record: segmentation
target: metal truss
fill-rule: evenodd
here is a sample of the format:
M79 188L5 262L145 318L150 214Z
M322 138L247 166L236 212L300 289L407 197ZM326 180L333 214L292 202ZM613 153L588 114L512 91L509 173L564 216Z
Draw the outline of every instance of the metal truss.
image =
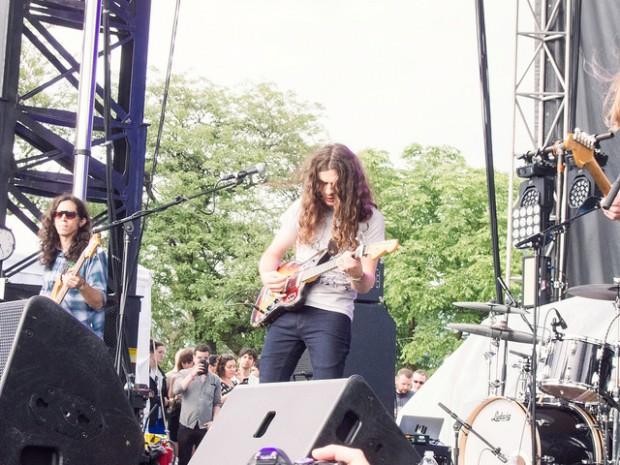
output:
M573 6L571 0L517 0L513 128L513 160L509 186L508 213L515 204L513 188L515 172L515 160L519 155L528 151L547 146L559 139L563 139L569 130L573 110L570 98L572 93L571 40L573 17ZM506 275L507 283L520 278L511 276L512 248L512 215L508 214L508 232L506 254L507 262ZM556 272L563 273L564 235L553 250L546 250L544 255L552 255ZM558 221L565 217L565 212L557 210L562 203L556 201L556 210L552 214L553 220ZM562 192L565 186L559 186L558 192Z
M75 56L79 49L84 18L85 1L75 0L10 0L13 11L22 11L23 17L15 19L8 28L7 42L30 47L36 54L35 62L43 64L51 73L28 89L5 89L3 114L14 120L13 133L6 129L1 134L0 146L13 149L1 151L0 168L9 171L8 182L0 187L0 205L18 217L34 232L38 227L36 220L42 216L36 197L50 197L72 190L73 178L76 111L40 104L50 100L45 98L61 86L74 100L78 90L80 60ZM104 3L103 23L108 25L105 45L110 51L109 67L104 66L104 53L100 51L98 68L100 77L105 69L110 69L102 84L97 83L92 145L93 153L89 164L87 200L91 202L107 202L107 212L98 216L101 220L127 216L140 209L143 189L146 142L146 126L144 122L144 109L150 0L109 0ZM123 231L110 231L110 263L113 275L119 276ZM133 277L129 292L134 290L140 227L136 221L133 239L128 242L128 255L133 258L129 275ZM22 65L18 57L12 56L11 60L5 60L5 74L16 80ZM18 264L5 272L8 277L18 271L24 264ZM0 224L4 223L5 212L3 208ZM112 98L110 89L115 89L116 95Z

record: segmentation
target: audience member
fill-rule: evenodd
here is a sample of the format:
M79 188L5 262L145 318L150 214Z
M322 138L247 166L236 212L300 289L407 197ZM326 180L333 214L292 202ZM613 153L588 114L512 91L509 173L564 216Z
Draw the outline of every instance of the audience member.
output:
M146 408L148 409L147 427L148 433L159 434L165 434L167 429L166 426L166 413L165 409L168 401L168 390L165 376L159 365L164 359L166 352L166 347L162 342L150 340L149 375L149 401Z
M252 370L258 358L258 354L254 349L248 348L244 348L239 352L238 365L237 378L240 384L255 384L259 382L258 377L252 374Z
M397 417L400 410L413 396L412 386L413 372L407 368L401 368L397 373L395 380L395 389L394 412L395 419Z
M178 438L178 431L182 399L181 395L174 395L174 384L178 375L181 370L193 367L193 348L185 348L177 351L175 355L175 365L173 369L165 375L168 386L168 397L169 401L168 416L168 423L169 439L173 444L177 456L178 450L177 444Z
M411 389L414 394L418 391L427 380L427 375L425 371L420 369L419 369L414 372L413 371L412 382L412 387Z
M217 368L217 374L221 381L222 402L225 402L227 396L239 382L236 377L237 365L234 356L231 354L226 354L219 357Z
M209 356L208 361L208 368L211 373L215 375L217 375L217 366L219 358L217 355L213 354Z
M174 384L174 394L180 394L182 398L180 420L178 435L179 458L178 465L187 465L193 453L200 443L221 408L221 387L219 378L208 371L208 358L210 354L210 348L205 344L200 344L195 347L193 361L195 366L180 371Z
M258 383L260 379L260 369L258 363L258 361L256 361L254 365L251 369L250 371L253 378L256 379L256 383Z

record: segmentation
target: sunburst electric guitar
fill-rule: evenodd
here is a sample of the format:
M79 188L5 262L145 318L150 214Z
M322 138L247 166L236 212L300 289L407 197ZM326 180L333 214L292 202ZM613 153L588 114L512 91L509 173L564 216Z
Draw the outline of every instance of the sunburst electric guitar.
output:
M274 293L266 287L262 288L253 309L250 322L252 326L257 327L263 326L274 321L284 312L297 310L302 307L306 292L309 286L313 284L322 274L334 269L339 266L344 254L340 254L329 259L329 255L327 252L320 257L315 266L305 268L297 262L289 262L280 266L277 271L287 277L285 288L282 293ZM389 240L360 246L352 253L355 258L367 257L377 259L386 254L393 252L399 248L398 240Z
M86 259L90 258L95 254L97 249L101 244L101 239L100 234L97 233L92 235L86 248L82 252L75 264L67 270L67 273L78 274L82 267ZM50 297L53 301L59 304L63 301L69 289L62 281L62 272L56 279Z

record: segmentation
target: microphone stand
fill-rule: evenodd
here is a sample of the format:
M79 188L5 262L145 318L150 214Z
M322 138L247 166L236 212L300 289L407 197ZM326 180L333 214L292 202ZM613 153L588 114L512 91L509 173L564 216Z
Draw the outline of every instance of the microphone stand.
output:
M534 250L535 262L535 282L536 290L532 312L533 323L534 327L531 357L531 371L529 415L529 419L531 436L532 464L538 463L537 437L536 420L536 410L537 368L537 353L538 329L538 315L540 304L540 268L543 251L546 242L555 240L558 235L565 233L572 222L585 215L600 208L599 203L596 206L579 214L572 218L557 224L553 224L545 229L514 244L514 248L523 248L530 245Z
M116 220L106 225L102 225L92 229L92 233L96 233L108 230L122 225L124 232L124 245L122 261L122 269L121 278L122 288L119 303L119 313L117 329L117 337L114 361L115 368L119 377L121 376L123 355L122 353L127 291L129 285L128 272L128 247L133 234L134 228L132 222L153 214L162 212L172 207L206 195L212 195L219 191L232 189L240 185L246 176L253 174L244 172L232 179L220 180L212 187L188 196L178 196L172 201L150 209L137 211L127 217Z
M459 454L458 445L458 436L460 429L464 428L468 433L470 432L483 442L489 449L501 462L505 463L509 462L507 458L501 451L501 447L495 447L472 427L472 426L462 419L442 403L438 401L438 406L451 416L455 421L454 427L455 433L454 464L458 463Z

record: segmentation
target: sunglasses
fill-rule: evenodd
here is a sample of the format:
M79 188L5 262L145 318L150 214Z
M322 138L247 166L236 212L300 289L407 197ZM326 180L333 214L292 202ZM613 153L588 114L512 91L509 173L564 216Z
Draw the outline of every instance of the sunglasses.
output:
M75 211L67 211L63 210L61 211L57 211L54 213L54 217L60 219L63 215L68 219L75 219L77 216L79 214Z

